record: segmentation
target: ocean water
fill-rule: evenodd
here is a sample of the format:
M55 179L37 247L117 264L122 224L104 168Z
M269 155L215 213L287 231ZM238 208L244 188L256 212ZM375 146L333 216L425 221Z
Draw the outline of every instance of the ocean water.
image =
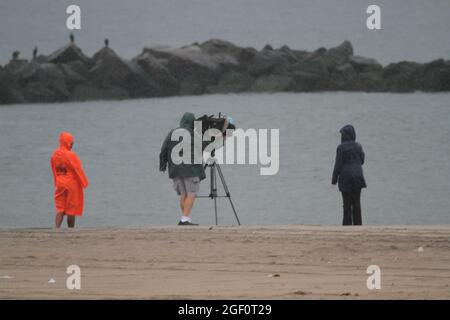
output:
M339 128L351 122L357 130L357 139L363 146L366 153L365 173L368 186L362 193L363 223L374 225L399 224L450 224L450 106L450 94L397 94L319 93L310 94L278 93L273 94L209 95L205 96L77 103L0 106L0 227L43 227L52 225L54 216L52 176L49 163L50 156L57 145L59 132L66 129L75 135L74 149L82 160L91 185L85 192L86 205L84 215L79 221L79 225L87 227L165 225L175 224L179 216L178 199L166 174L158 172L159 152L162 141L170 129L177 126L180 118L185 111L193 111L197 116L221 112L232 116L240 128L280 128L280 172L273 176L261 176L258 165L221 165L242 225L318 224L339 225L342 218L340 193L330 183L336 148L340 140ZM193 219L201 224L214 224L213 200L198 198L192 213ZM219 224L228 225L236 223L227 199L219 199ZM208 195L209 183L207 179L201 186L201 194Z
M36 44L41 54L48 54L67 43L69 32L66 28L66 7L75 3L81 7L81 30L75 32L77 44L90 56L103 46L103 39L108 37L112 48L125 58L131 58L139 54L143 47L161 45L178 46L205 41L211 38L221 38L243 46L252 46L259 49L268 43L276 47L288 44L291 48L313 50L322 46L329 47L337 45L347 39L353 43L356 54L375 58L384 64L403 60L428 61L438 58L450 59L450 42L447 37L450 26L450 0L424 1L420 0L253 0L77 0L1 0L0 5L0 64L6 64L14 50L20 50L22 58L30 58L33 49ZM371 31L366 28L366 9L371 3L381 6L382 31Z

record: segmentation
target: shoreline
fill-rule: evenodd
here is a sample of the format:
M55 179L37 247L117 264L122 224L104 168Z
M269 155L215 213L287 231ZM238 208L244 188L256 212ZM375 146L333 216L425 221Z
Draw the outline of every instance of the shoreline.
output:
M450 299L450 225L372 226L355 227L284 225L283 226L217 227L206 226L190 227L168 226L117 228L86 228L56 231L49 228L0 228L0 256L0 299L374 299ZM67 290L66 285L66 267L74 264L81 267L81 290ZM368 265L378 265L381 270L381 290L369 290L366 285L368 276L366 272ZM48 283L49 279L54 279L56 283Z

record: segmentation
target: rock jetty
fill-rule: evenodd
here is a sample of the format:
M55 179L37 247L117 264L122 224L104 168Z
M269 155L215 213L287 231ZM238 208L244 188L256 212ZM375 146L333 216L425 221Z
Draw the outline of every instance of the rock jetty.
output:
M450 60L439 59L428 63L420 63L404 61L383 66L373 58L355 56L352 45L348 40L333 48L320 48L312 52L292 49L286 46L276 49L267 44L261 51L250 47L240 47L223 40L214 39L201 43L196 43L178 48L144 48L140 54L130 60L122 59L109 45L109 41L104 40L106 45L91 57L86 56L74 41L47 56L34 54L32 61L20 59L19 52L15 51L9 64L0 67L0 104L61 102L70 101L104 100L223 93L258 92L307 92L330 91L393 92L409 92L420 91L433 92L450 91Z

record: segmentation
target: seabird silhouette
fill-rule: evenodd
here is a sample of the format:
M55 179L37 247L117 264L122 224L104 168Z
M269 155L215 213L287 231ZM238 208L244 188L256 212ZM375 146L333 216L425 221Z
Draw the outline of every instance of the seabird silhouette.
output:
M13 52L12 56L13 60L17 60L19 58L20 52L16 50L16 51Z

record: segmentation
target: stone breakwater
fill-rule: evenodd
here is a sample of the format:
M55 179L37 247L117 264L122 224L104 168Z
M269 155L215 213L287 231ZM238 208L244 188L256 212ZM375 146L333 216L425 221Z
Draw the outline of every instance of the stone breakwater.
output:
M0 68L0 104L104 100L223 93L258 92L306 92L329 91L393 92L407 92L422 91L431 92L450 91L450 60L439 59L428 63L420 63L404 61L383 66L374 59L354 55L351 43L346 41L334 48L320 48L312 52L292 49L287 46L275 49L268 45L259 51L250 47L240 47L226 41L214 39L200 44L196 43L179 48L144 48L140 54L130 60L123 59L107 44L91 57L86 56L76 44L72 42L47 56L37 55L30 61L19 58L17 54L8 64Z

